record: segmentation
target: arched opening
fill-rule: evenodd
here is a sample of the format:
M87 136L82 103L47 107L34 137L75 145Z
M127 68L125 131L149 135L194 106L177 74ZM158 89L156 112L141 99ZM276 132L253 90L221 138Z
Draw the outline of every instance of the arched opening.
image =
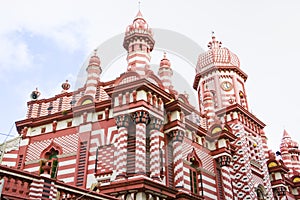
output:
M49 147L44 150L41 155L40 166L39 173L42 174L49 174L51 178L55 178L57 177L58 165L58 155L61 154L62 151L60 146L55 143L52 142L49 146Z
M188 154L187 159L191 164L190 165L188 168L189 168L190 176L190 183L191 193L198 195L202 195L203 197L203 190L202 175L200 169L198 168L202 166L202 165L201 161L196 153L195 149L193 149L191 153Z
M261 184L257 186L256 191L257 199L260 200L265 200L266 199L265 190L265 189Z

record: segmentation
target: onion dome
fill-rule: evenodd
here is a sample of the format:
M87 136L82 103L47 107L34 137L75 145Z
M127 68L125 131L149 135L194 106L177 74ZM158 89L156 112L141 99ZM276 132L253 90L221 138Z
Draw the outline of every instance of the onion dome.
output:
M164 52L164 56L160 63L160 67L170 67L171 65L170 61L169 60L168 58L167 60L166 53L167 52Z
M210 49L206 52L199 55L198 59L197 68L197 72L199 72L204 68L212 66L225 66L240 67L240 62L237 56L233 53L227 48L222 47L222 42L216 40L215 36L213 34L212 39L212 41L208 43L208 48Z
M94 53L93 57L92 55L89 61L89 66L99 66L100 68L100 62L101 64L99 57L97 55L97 51L95 48Z
M31 96L30 94L31 99L35 100L39 98L37 97L39 97L41 93L37 90L39 89L37 87L36 90L32 91Z
M70 83L69 85L68 80L65 81L67 82L64 82L61 86L64 91L68 90L70 87Z

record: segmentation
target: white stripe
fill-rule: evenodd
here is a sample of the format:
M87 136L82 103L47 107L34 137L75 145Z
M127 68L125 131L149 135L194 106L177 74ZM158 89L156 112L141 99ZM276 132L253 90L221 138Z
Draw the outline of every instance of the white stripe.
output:
M208 197L212 199L217 199L217 197L215 195L208 193L205 191L204 192L204 196Z
M71 178L67 178L59 179L65 183L74 182L74 177L69 177Z
M18 154L4 154L3 158L17 158Z
M214 179L209 178L204 175L202 175L202 179L213 184L215 184L216 183Z
M31 172L35 172L39 171L39 166L35 167L24 169L26 171Z
M71 159L73 160L70 160L59 162L59 167L69 165L76 164L76 159Z
M0 164L3 165L5 165L11 167L9 166L14 167L16 163L17 162L10 162L4 161Z
M70 169L62 170L58 170L58 171L57 175L60 176L58 175L63 175L73 173L75 173L75 168L68 168Z

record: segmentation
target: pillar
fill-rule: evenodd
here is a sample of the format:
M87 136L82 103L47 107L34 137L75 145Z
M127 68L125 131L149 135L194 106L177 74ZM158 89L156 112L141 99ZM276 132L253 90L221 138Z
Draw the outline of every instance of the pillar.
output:
M149 115L147 111L136 111L133 115L134 122L136 123L136 148L135 155L136 153L135 160L135 173L137 174L146 175L146 126L149 122Z
M221 169L222 183L223 183L222 187L223 187L224 196L226 200L230 200L233 199L233 195L232 190L230 170L229 166L231 161L231 157L227 155L223 155L219 157L218 156L217 161Z
M173 149L173 156L174 164L173 162L174 172L174 186L177 188L183 188L183 179L184 175L183 168L182 147L182 143L184 136L184 131L180 130L175 130L171 131L170 135L172 139Z
M155 118L151 118L151 121L149 125L150 131L150 176L152 179L160 181L160 157L159 147L160 139L160 130L162 125L162 121L159 119Z
M127 174L127 148L128 132L127 128L129 124L129 116L127 115L120 115L115 118L118 129L117 150L117 158L116 167L117 177L115 178L120 179L125 178Z

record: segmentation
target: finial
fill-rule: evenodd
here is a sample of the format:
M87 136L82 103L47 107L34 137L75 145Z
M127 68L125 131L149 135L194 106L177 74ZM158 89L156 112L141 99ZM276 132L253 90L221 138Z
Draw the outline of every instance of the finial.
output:
M65 80L67 81L60 86L63 88L63 91L67 91L70 87L70 83L69 85L68 80Z
M31 99L35 100L39 97L41 93L39 92L37 86L35 91L32 91L31 96L30 94Z
M94 49L94 53L90 58L89 62L89 66L93 66L91 65L96 66L100 66L101 63L99 57L97 55L97 49Z
M221 48L222 42L216 40L215 33L214 31L211 31L212 39L212 41L208 43L209 50L210 49L217 48Z
M166 56L166 52L164 52L163 57L163 58L160 63L160 67L165 66L166 66L170 67L171 65L170 61L169 60Z
M141 3L142 2L138 1L138 9L140 10Z

